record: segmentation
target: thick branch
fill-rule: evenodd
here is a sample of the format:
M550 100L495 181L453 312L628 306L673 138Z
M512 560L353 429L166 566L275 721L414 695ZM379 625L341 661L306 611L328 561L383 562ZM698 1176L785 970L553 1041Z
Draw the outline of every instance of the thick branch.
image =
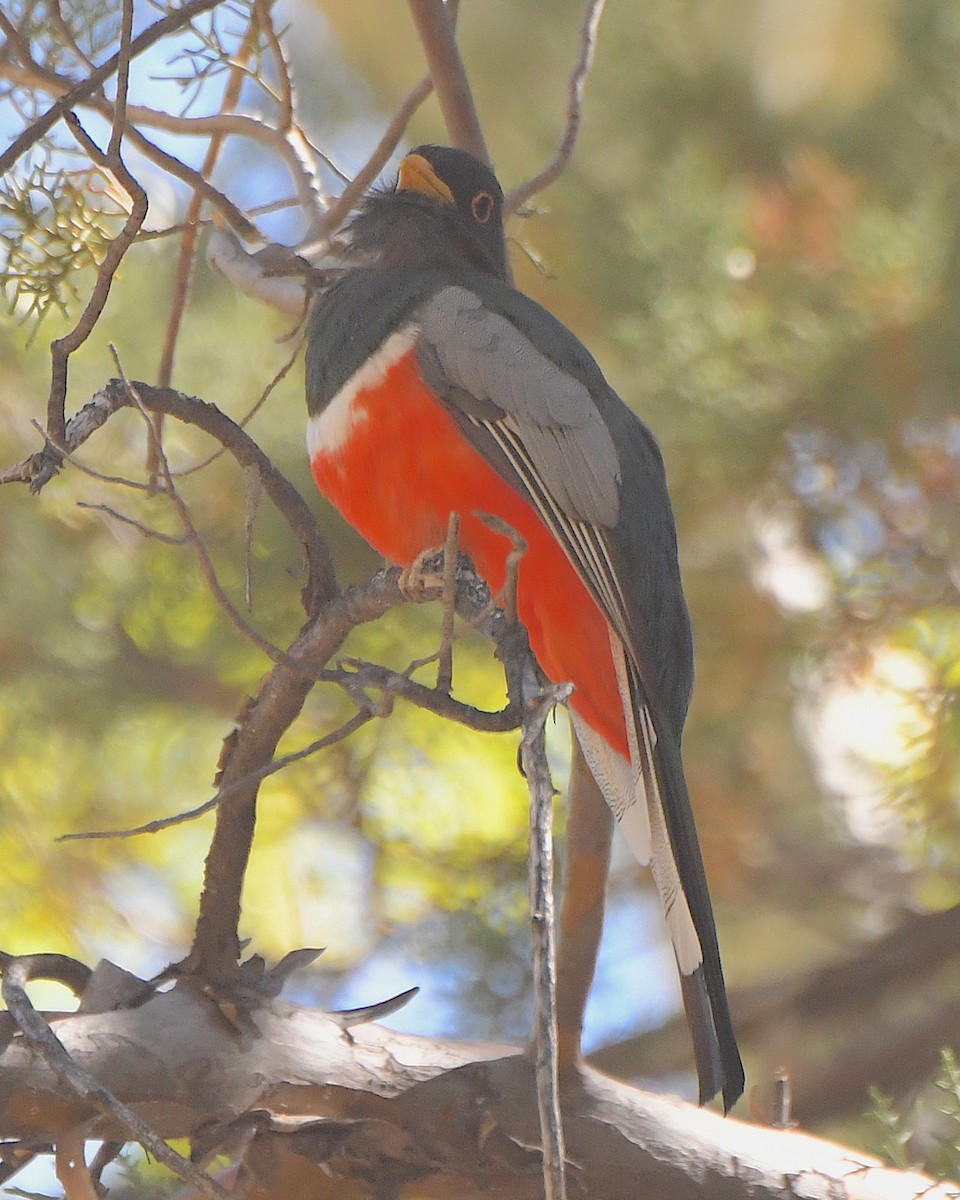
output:
M306 1171L360 1182L375 1177L379 1195L395 1194L413 1180L425 1194L449 1194L455 1180L459 1199L498 1194L521 1200L543 1197L533 1068L507 1047L429 1041L366 1024L351 1029L349 1038L336 1019L278 1002L253 1015L259 1036L242 1042L226 1022L211 1018L211 1005L174 989L133 1010L60 1018L55 1025L58 1037L76 1062L125 1103L149 1111L151 1123L165 1136L188 1136L205 1126L204 1145L214 1149L241 1129L275 1166L287 1156L302 1168L296 1190L282 1191L279 1174L251 1181L250 1197L310 1200L330 1193L303 1183ZM800 1133L753 1127L683 1103L642 1093L587 1070L569 1075L562 1088L569 1194L594 1200L748 1200L916 1200L955 1200L955 1191L915 1174L885 1169L874 1159ZM128 1136L70 1092L30 1046L16 1039L0 1059L0 1136L53 1140L59 1130L89 1119L88 1137ZM251 1170L259 1156L247 1149Z
M274 466L252 438L216 406L171 389L158 388L136 381L129 387L120 380L112 380L68 422L62 442L51 449L43 450L0 474L0 482L29 482L36 491L50 478L61 455L76 452L116 411L134 405L134 393L149 412L166 414L201 429L212 437L232 455L241 467L256 469L264 490L288 524L303 549L308 570L303 599L306 612L314 612L322 601L336 592L335 578L329 552L312 511L297 491Z
M259 773L272 759L280 738L297 717L316 676L357 626L376 619L406 600L398 585L399 571L383 571L368 583L327 601L290 647L286 662L277 663L239 720L238 727L225 744L218 781L220 789L233 788L230 800L218 807L216 828L207 861L204 888L193 947L181 970L230 987L239 951L238 928L243 877L253 834ZM505 627L501 612L491 608L487 588L474 574L461 578L458 587L458 611L483 633L495 640L503 663L511 699L522 695L519 681L530 657L525 635L520 627Z
M34 976L35 959L31 957L6 960L3 966L2 996L9 1012L16 1022L32 1052L40 1056L45 1066L81 1105L88 1106L110 1121L117 1122L124 1139L137 1140L167 1166L199 1187L202 1194L228 1200L227 1194L216 1183L170 1148L142 1118L139 1114L111 1093L98 1078L74 1060L42 1015L35 1010L25 992L25 986Z

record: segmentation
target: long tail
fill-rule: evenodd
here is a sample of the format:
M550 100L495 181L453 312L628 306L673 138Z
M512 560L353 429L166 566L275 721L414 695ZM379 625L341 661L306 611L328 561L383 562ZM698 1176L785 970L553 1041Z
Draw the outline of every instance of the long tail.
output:
M744 1088L744 1074L728 1005L711 902L678 747L667 738L658 739L653 718L639 675L627 658L619 639L611 632L611 642L626 719L630 752L630 763L574 713L574 725L586 761L638 860L651 867L678 962L683 1000L694 1048L701 1104L721 1092L727 1112Z

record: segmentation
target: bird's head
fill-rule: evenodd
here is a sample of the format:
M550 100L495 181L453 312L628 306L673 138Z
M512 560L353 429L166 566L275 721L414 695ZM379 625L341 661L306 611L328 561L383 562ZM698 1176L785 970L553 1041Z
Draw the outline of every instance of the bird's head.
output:
M397 183L392 189L373 193L351 225L351 240L355 250L375 257L385 265L453 263L465 265L503 278L507 270L503 227L503 192L491 169L468 152L449 147L422 145L409 152L401 163Z

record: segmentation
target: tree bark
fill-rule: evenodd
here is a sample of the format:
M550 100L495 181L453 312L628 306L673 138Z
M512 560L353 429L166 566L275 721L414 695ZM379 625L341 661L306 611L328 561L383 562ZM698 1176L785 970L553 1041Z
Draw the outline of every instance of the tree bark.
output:
M277 1001L252 1014L257 1036L237 1030L216 1005L177 987L131 1010L54 1017L55 1032L74 1058L118 1098L135 1108L163 1137L193 1137L195 1153L243 1149L240 1173L248 1198L402 1196L408 1184L418 1196L508 1196L520 1200L543 1195L535 1084L531 1062L512 1047L431 1041L369 1024L346 1028L344 1019ZM603 1200L767 1198L862 1200L944 1200L958 1193L918 1175L886 1169L873 1159L801 1133L757 1127L676 1100L647 1094L586 1068L566 1074L561 1093L569 1196ZM14 1037L0 1059L0 1137L52 1144L80 1128L83 1137L124 1141L124 1128L88 1108L68 1090L21 1036Z

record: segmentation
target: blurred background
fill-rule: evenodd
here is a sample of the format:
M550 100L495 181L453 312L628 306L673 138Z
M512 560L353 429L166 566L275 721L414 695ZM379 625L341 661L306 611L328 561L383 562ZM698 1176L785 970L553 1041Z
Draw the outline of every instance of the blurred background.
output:
M959 1101L949 1047L960 1032L960 712L960 329L960 6L949 0L652 0L607 4L572 165L509 229L516 282L572 327L662 443L679 527L682 568L696 631L698 681L685 744L688 772L749 1079L742 1116L770 1117L775 1073L788 1072L801 1124L955 1172ZM151 974L186 951L211 820L125 841L56 842L65 832L131 826L205 801L223 737L268 664L223 618L188 548L145 537L99 504L174 535L178 528L166 502L68 468L36 498L17 485L0 491L0 838L6 878L0 897L0 945L9 952L58 951ZM474 736L407 707L265 784L241 930L271 960L298 945L327 945L325 956L288 994L304 1002L349 1008L419 984L422 992L391 1023L426 1035L523 1041L531 1015L526 869L526 790L515 770L515 736ZM36 449L49 381L49 341L76 321L117 216L108 188L98 198L51 173L77 166L55 153L6 181L0 211L8 316L0 331L0 458L6 466ZM402 4L288 0L280 6L303 122L312 140L349 174L363 163L399 102L426 70L408 11ZM541 168L561 138L584 5L463 1L459 37L494 162L507 191ZM696 1089L671 958L650 879L618 851L601 966L588 1014L588 1044L605 1070L692 1097ZM173 384L242 417L291 355L290 324L199 266L178 352ZM98 329L70 365L71 411L115 373L113 343L130 378L155 379L173 284L177 238L157 235L130 251ZM365 578L381 564L314 494L303 447L302 365L295 365L248 429L322 516L343 583ZM243 600L244 480L222 459L180 482L226 588ZM252 621L281 646L299 627L297 545L267 506L252 529ZM224 75L202 67L211 42L181 35L137 63L132 93L153 108L216 112ZM439 614L411 608L356 634L347 651L400 666L436 648ZM267 150L236 141L218 167L217 185L248 208L289 193L289 183ZM78 455L101 473L143 480L144 425L128 412ZM466 640L455 663L458 695L497 707L503 687L488 645ZM183 216L187 190L130 153L152 200L148 228L163 232ZM281 750L303 746L349 715L342 697L318 688ZM203 462L212 446L170 422L165 437L174 468ZM70 11L105 46L116 33L113 4L93 0ZM416 114L403 146L446 139L435 101ZM298 216L284 209L260 224L287 245L304 234ZM157 142L196 165L206 143L170 132ZM0 104L0 130L13 137L24 109L8 87ZM562 717L551 737L558 782L566 770L568 733ZM55 238L73 239L68 270L48 271ZM220 9L215 35L226 45L242 20ZM45 246L20 236L31 220L51 237ZM67 1003L53 988L35 993L50 1008Z

